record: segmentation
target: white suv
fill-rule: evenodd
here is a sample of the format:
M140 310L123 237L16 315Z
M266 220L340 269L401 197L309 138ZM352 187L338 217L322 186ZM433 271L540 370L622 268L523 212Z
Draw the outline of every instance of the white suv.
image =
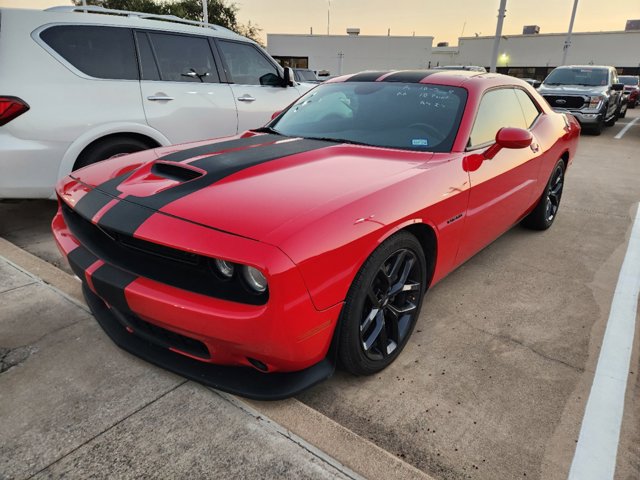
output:
M230 135L264 125L274 112L282 109L311 87L289 81L291 70L283 69L256 43L225 28L168 17L87 7L57 7L45 10L0 9L0 198L47 198L52 196L55 182L73 170L103 159L148 148Z

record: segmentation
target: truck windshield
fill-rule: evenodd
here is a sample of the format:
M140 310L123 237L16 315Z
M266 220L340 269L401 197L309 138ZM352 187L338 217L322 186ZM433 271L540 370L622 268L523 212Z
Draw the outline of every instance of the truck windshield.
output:
M608 84L608 72L606 69L590 68L559 68L552 71L546 79L545 78L544 84L549 85L571 85L594 86L604 86Z
M619 82L625 85L637 86L639 83L640 78L636 76L619 76Z
M450 151L462 116L467 96L465 89L441 85L393 82L340 82L320 85L302 97L267 127L282 135L329 140L341 142L410 150L440 152Z

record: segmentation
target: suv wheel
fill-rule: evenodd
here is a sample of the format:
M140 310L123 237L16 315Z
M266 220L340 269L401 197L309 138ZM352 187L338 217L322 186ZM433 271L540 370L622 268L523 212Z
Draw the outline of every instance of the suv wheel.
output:
M124 136L118 136L102 139L91 145L83 151L76 161L73 170L79 169L97 162L125 154L133 153L154 147L140 139Z

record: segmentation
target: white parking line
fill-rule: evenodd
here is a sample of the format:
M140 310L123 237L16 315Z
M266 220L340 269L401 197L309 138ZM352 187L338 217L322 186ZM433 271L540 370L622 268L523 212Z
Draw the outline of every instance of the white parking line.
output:
M633 225L629 242L616 287L590 394L587 403L575 453L569 474L569 480L612 480L614 476L624 405L624 401L634 336L640 286L640 204Z
M636 117L623 128L614 138L615 139L620 139L634 124L640 120L640 117Z

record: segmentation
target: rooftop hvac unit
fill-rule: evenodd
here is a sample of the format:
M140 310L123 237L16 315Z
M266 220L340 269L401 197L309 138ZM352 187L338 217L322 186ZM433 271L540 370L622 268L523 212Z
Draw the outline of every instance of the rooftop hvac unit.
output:
M351 36L358 36L360 33L360 28L347 28L346 31L347 34Z
M449 42L439 42L438 44L437 42L437 47L449 47Z
M640 30L640 19L636 19L634 20L627 20L625 28L625 31L636 31Z
M537 25L525 25L523 28L523 34L526 35L530 35L539 34L540 32L540 27Z

